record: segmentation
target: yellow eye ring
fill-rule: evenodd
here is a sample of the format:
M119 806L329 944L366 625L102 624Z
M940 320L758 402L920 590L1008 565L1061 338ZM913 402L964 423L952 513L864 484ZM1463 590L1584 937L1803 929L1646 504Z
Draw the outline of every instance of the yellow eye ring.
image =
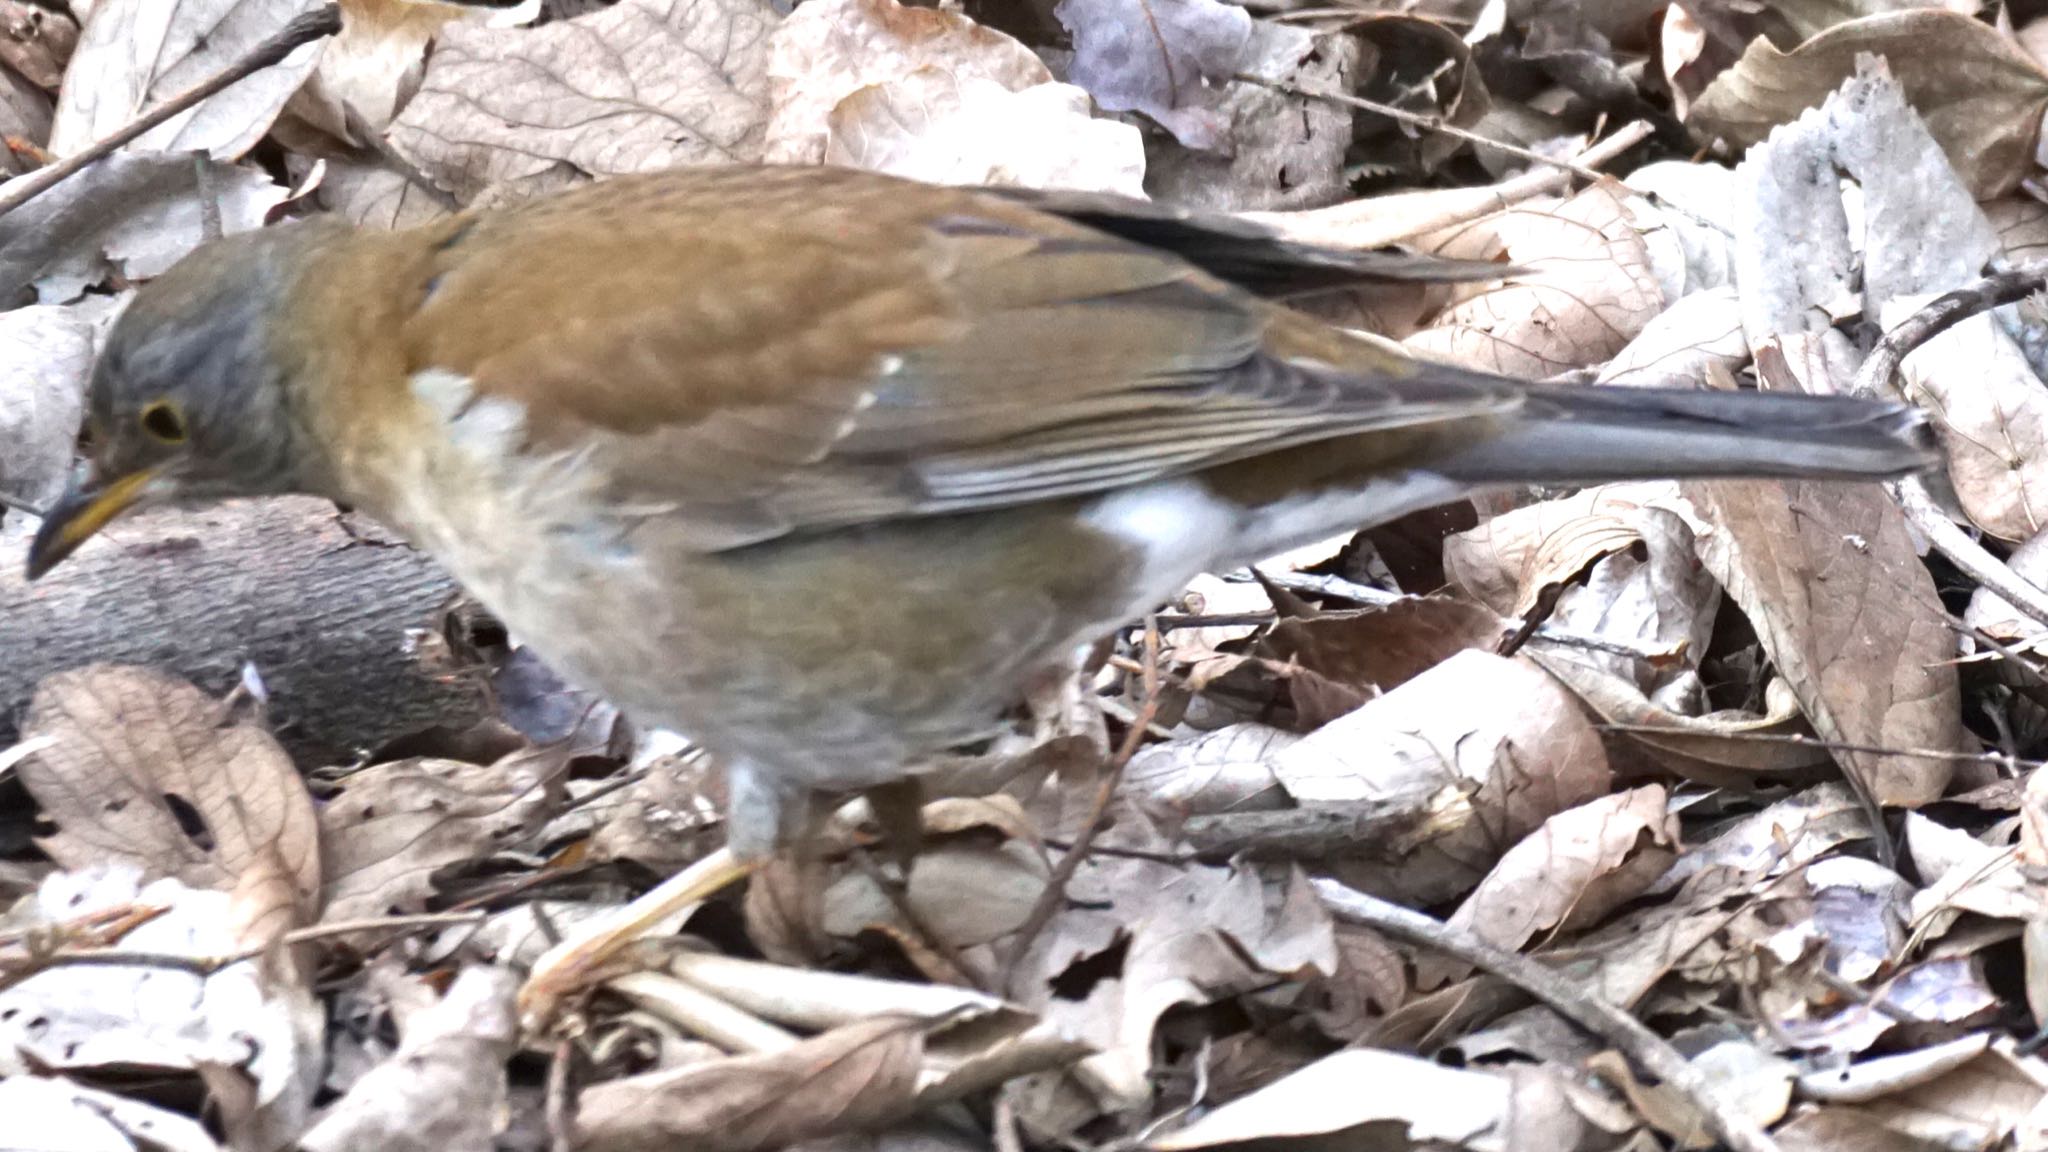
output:
M139 414L139 421L146 434L162 443L175 445L183 443L187 437L186 422L176 404L167 400L158 400L144 407Z

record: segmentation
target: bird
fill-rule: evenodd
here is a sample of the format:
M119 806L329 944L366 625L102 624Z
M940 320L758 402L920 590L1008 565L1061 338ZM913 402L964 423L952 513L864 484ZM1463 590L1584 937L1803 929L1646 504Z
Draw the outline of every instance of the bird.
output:
M853 169L727 166L616 177L549 197L383 232L314 217L213 240L140 289L113 326L90 376L84 463L31 542L29 576L42 575L118 515L150 505L306 492L363 510L406 535L556 669L645 722L685 733L726 767L731 851L756 860L791 841L805 796L891 786L936 753L981 739L1035 678L1166 600L1192 578L1498 486L1678 477L1896 478L1940 462L1925 416L1911 406L1833 396L1529 382L1439 362L1287 306L1289 291L1360 279L1470 277L1473 268L1294 244L1262 225L1117 197L926 185Z

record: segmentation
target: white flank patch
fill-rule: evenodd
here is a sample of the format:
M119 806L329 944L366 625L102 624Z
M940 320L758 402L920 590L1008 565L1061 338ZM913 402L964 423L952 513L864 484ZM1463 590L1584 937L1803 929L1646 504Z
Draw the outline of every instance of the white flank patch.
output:
M458 373L438 368L428 368L412 374L409 382L414 393L447 423L452 443L486 460L497 460L510 454L524 435L526 416L523 406L511 400L500 398L475 399L473 380Z
M1157 481L1112 492L1093 504L1083 515L1083 521L1091 527L1142 551L1141 584L1147 589L1141 601L1149 603L1169 595L1221 553L1228 551L1243 513L1236 505L1212 495L1201 483L1187 478Z

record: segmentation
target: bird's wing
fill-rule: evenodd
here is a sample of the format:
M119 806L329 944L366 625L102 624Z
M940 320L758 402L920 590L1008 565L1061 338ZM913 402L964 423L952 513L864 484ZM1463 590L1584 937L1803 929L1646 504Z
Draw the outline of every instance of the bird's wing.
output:
M1513 382L1421 364L1276 308L1161 251L989 196L828 169L705 169L620 179L573 195L477 218L448 237L405 338L414 379L459 380L473 398L512 402L523 415L518 450L598 467L616 505L659 510L694 547L719 550L810 529L997 507L1101 491L1347 433L1506 411L1522 400Z

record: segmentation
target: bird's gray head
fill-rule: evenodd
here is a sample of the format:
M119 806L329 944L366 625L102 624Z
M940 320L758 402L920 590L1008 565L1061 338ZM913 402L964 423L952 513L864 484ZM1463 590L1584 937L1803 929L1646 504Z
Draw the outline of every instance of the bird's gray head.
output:
M41 526L28 558L31 579L45 572L120 513L136 506L282 493L305 487L298 468L305 455L292 416L285 364L280 361L279 314L308 247L333 234L331 225L309 222L243 233L206 244L140 290L116 322L93 369L87 408L88 462Z

